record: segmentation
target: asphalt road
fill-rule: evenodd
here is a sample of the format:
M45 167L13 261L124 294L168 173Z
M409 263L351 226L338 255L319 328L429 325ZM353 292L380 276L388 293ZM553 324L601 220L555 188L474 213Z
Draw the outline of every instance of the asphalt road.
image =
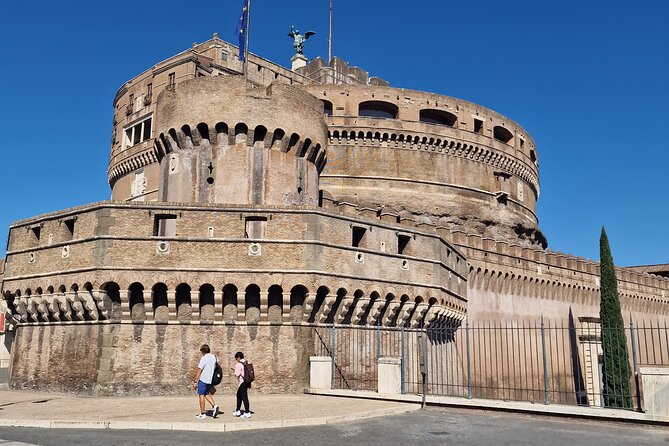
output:
M302 428L257 430L223 433L161 431L81 430L57 429L0 428L0 446L49 445L175 445L192 444L197 445L228 444L257 446L262 444L291 446L302 445L452 445L465 446L474 445L515 446L528 445L607 446L630 445L660 445L669 446L669 428L552 418L494 412L471 411L432 408L428 410L352 423Z

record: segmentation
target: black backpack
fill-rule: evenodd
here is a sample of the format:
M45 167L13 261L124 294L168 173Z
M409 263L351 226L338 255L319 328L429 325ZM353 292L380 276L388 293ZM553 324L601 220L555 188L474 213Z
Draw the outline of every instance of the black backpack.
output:
M222 369L218 362L216 361L212 377L211 384L213 385L217 385L221 383L222 381Z

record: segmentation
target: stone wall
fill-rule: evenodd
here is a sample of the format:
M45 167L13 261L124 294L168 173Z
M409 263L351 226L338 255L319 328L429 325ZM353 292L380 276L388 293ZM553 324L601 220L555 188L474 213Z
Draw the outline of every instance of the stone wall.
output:
M306 326L279 325L171 325L149 324L90 324L64 325L52 324L18 327L14 344L10 384L11 388L99 395L130 394L193 394L192 385L200 355L199 346L207 342L224 370L224 379L217 390L230 394L236 388L231 369L234 365L234 353L241 350L254 366L257 378L252 387L254 393L298 393L308 386L308 363L312 339L311 328Z

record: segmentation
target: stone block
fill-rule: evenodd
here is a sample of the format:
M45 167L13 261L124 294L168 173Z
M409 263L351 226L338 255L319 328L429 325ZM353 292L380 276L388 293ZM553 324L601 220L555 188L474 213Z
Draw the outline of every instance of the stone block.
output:
M310 356L310 388L315 389L331 389L332 381L332 358L328 356Z
M656 416L669 417L669 367L640 367L641 384L643 391L643 406L646 413Z
M402 383L401 376L401 358L397 357L380 357L378 360L378 385L377 389L379 394L401 394L402 389L401 388Z

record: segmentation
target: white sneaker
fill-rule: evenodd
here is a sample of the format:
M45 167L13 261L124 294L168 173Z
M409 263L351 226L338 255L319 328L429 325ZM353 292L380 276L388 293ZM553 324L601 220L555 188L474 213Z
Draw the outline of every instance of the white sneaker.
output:
M236 410L231 414L235 417L239 417L243 414L241 412Z
M212 416L214 418L216 418L219 413L219 407L218 405L214 405L213 407Z
M252 414L249 412L247 412L245 413L241 415L240 414L240 418L244 418L246 419L251 418Z
M198 419L203 420L201 419L205 419L207 418L206 414L205 414L199 413L201 414L197 414L195 418Z

